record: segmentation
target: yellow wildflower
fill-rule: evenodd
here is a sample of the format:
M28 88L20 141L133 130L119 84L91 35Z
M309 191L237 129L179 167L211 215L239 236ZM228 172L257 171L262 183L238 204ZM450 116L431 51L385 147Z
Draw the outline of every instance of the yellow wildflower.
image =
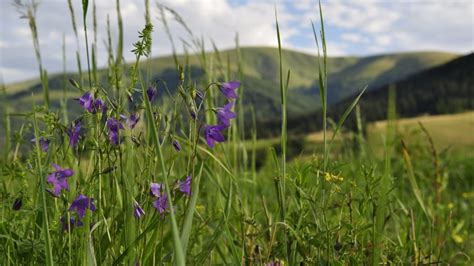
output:
M328 172L325 172L324 177L326 181L330 182L334 182L343 181L344 178L338 175L335 175Z

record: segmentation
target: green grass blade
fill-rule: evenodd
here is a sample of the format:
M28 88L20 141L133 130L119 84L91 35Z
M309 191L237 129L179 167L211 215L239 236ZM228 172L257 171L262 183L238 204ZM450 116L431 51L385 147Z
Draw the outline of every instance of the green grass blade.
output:
M424 203L422 194L415 177L414 171L410 156L407 148L404 142L402 140L402 148L403 156L410 184L416 199L427 218L430 220L431 215L429 213Z
M390 87L389 90L387 112L387 121L385 147L384 170L380 183L380 191L375 210L375 220L373 234L373 250L372 264L376 266L379 262L384 249L383 244L381 239L384 235L384 231L385 215L387 207L389 187L390 187L391 171L391 159L395 136L396 103L395 87Z
M169 203L170 208L170 212L172 227L172 232L174 245L174 249L176 261L176 265L185 265L185 256L179 234L179 232L174 211L173 203L169 186L167 173L162 152L159 138L157 129L155 124L153 120L153 114L151 109L151 105L146 92L145 87L141 81L142 87L142 96L145 101L145 110L149 121L148 126L150 127L150 131L151 136L158 158L161 167L161 171L164 177L165 184L165 188Z
M181 241L183 246L183 251L185 255L186 253L189 239L191 232L192 225L195 209L199 193L199 186L201 178L202 170L203 170L204 162L201 162L200 166L199 167L198 174L195 178L195 180L194 184L192 188L192 195L190 201L188 205L186 216L182 227L181 237Z
M53 260L50 231L49 224L48 211L46 199L46 176L43 175L41 158L42 154L41 147L39 141L40 137L39 133L39 129L36 110L34 112L34 131L35 139L36 163L37 171L40 180L41 200L43 216L43 230L45 246L46 265L54 265Z
M330 148L337 134L340 130L345 121L350 114L354 108L358 103L361 97L367 88L367 86L366 85L363 89L350 105L345 111L339 120L336 126L332 135L332 137L329 143L328 152L330 152Z

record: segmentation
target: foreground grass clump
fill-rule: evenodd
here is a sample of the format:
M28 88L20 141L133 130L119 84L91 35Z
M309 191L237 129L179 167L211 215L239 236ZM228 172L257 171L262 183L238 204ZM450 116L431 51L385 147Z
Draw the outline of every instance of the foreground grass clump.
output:
M110 42L107 83L101 84L96 77L95 48L85 52L88 56L87 73L70 82L80 96L72 103L80 112L69 112L67 92L63 96L59 109L51 108L46 74L40 63L43 85L43 99L29 112L21 114L23 126L11 133L9 107L3 109L6 141L0 166L1 219L0 224L0 265L30 264L100 264L155 265L159 264L198 265L218 264L253 265L377 264L382 263L406 264L445 263L462 264L471 262L473 238L469 233L473 226L471 210L473 206L472 167L467 158L453 160L438 150L428 130L421 125L424 143L412 144L397 132L394 89L389 100L389 116L383 134L382 152L374 151L359 122L359 129L350 140L338 135L345 119L356 106L364 89L330 130L326 130L329 121L325 115L321 142L306 144L297 136L286 136L286 102L291 73L281 60L280 32L276 22L280 57L280 83L282 119L282 133L278 143L272 147L269 140L257 143L258 126L246 129L241 102L245 83L240 85L238 73L214 70L212 60L224 65L216 48L215 58L209 58L200 39L192 39L206 73L203 80L193 80L187 64L175 59L179 78L176 88L168 88L167 84L150 80L143 58L150 56L153 28L147 7L146 23L134 46L135 63L129 69L122 61L123 41L119 38L115 55ZM327 59L323 20L321 11L321 36L315 38L322 51L317 69L323 113L327 112ZM30 25L35 25L34 7L20 6L30 11ZM87 1L83 1L84 32L89 7ZM295 146L305 147L305 155L298 156ZM250 130L251 140L244 140L245 132ZM158 5L159 12L172 11ZM38 39L38 33L32 28L33 38Z

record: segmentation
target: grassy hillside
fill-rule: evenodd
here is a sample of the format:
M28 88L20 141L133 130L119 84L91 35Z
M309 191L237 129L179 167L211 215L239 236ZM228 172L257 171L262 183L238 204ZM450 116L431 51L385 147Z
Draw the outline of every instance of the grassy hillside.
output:
M409 118L401 118L396 121L396 125L398 136L408 142L413 144L425 137L425 133L423 133L419 123L427 130L433 140L434 145L437 150L442 151L450 150L474 156L474 138L471 136L474 131L474 112L470 111L456 114L421 116ZM377 152L381 151L383 147L383 139L386 134L386 120L380 120L368 124L366 137L370 148ZM320 130L316 132L308 133L301 137L306 142L307 146L314 147L313 145L321 145L323 141L323 134ZM260 139L256 144L256 148L267 148L272 145L279 145L280 138ZM342 133L335 137L336 141L351 139L351 134ZM329 130L327 135L332 136L332 131ZM250 145L250 141L246 144Z
M238 75L237 50L228 50L217 53L210 53L206 55L207 61L203 63L198 55L184 56L179 56L177 61L184 66L188 62L187 75L194 81L202 79L206 73L219 73L209 78L213 80L236 79L242 79L244 87L244 103L247 115L250 114L250 105L255 105L257 119L268 119L276 116L280 111L280 99L278 83L278 52L276 48L250 47L241 49L241 62L242 76ZM329 102L337 102L353 94L367 84L373 87L395 81L417 72L446 62L456 57L455 54L435 52L421 52L383 55L360 58L356 57L336 57L328 59L330 92L329 97ZM285 69L291 69L290 91L288 102L288 115L297 115L315 110L319 108L317 81L317 58L312 55L289 50L283 50L283 60ZM149 74L149 85L159 79L165 81L172 92L177 82L178 73L172 56L153 58L141 63L140 68L146 69ZM13 106L31 105L32 93L40 95L41 85L36 81L31 80L19 83L7 85L7 100ZM50 75L49 83L52 105L59 106L59 101L63 96L64 87L69 96L75 97L79 95L79 91L75 90L64 78L63 74ZM107 88L107 69L98 70L98 79L101 85ZM80 81L78 74L67 73L66 77ZM130 72L129 65L123 71L124 75ZM11 111L23 111L15 108Z
M474 54L470 54L455 59L445 64L425 70L398 81L393 82L368 91L363 95L359 103L363 120L368 122L386 119L387 103L390 85L395 89L395 98L397 113L400 117L412 117L427 114L450 114L474 109L474 77L471 72L474 67ZM288 121L289 129L294 132L298 133L313 132L321 129L321 110L293 117ZM353 101L353 97L329 106L328 115L337 122L344 112ZM269 120L262 125L261 136L278 135L280 120ZM345 125L353 128L355 124L355 117L352 113Z
M412 118L400 119L397 123L397 129L400 136L410 145L415 145L421 141L426 141L426 135L419 124L421 123L431 137L435 148L440 152L449 152L460 153L466 155L474 156L474 138L471 133L474 132L474 112L465 112L465 113L442 115L416 117ZM379 121L369 125L367 130L368 134L369 145L375 151L380 152L383 146L382 139L385 134L386 126L386 121ZM427 142L423 144L429 144Z

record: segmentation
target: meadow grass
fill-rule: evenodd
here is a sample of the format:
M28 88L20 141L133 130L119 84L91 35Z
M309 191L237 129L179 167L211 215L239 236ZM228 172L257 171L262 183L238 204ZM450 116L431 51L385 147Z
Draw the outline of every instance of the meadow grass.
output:
M109 23L107 84L100 84L96 65L97 37L86 41L87 71L70 82L77 92L49 93L47 75L42 66L34 12L29 16L34 46L37 53L43 89L42 98L32 94L36 107L14 115L22 118L21 127L13 132L6 101L2 102L5 142L0 174L1 211L0 230L0 265L172 265L271 265L464 264L472 263L474 239L472 235L474 198L472 156L459 152L455 159L444 151L443 139L456 130L448 130L454 120L465 131L470 129L471 113L442 120L427 118L420 126L419 141L412 141L413 134L400 134L402 125L413 127L411 120L397 120L393 92L389 102L387 124L377 123L365 133L359 118L358 133L342 133L344 121L353 110L361 117L357 104L365 89L361 89L340 120L333 123L326 117L328 64L322 10L319 36L312 25L318 53L323 50L313 68L320 85L320 102L324 112L322 138L287 135L286 110L292 66L285 62L281 46L279 25L276 19L276 42L279 48L279 76L282 119L281 136L277 139L258 140L258 123L253 116L253 128L245 128L242 101L243 84L238 88L236 98L231 94L228 81L241 79L245 70L239 59L246 56L236 40L236 55L223 54L214 46L214 53L206 52L203 39L194 36L182 18L171 9L158 5L155 10L146 0L146 20L134 46L135 62L129 66L123 62L123 22L120 13L120 0L116 0L119 38L113 50ZM173 46L173 57L179 79L175 93L156 100L154 94L167 94L166 84L150 80L149 63L139 63L150 55L153 32L152 10L159 12ZM199 55L199 63L204 71L204 78L196 80L189 74L189 54L177 55L167 15L188 31L191 45L186 47ZM87 32L86 21L92 19L96 33L95 1L82 1L83 32ZM224 142L208 125L221 126L227 114L231 124L217 130L226 137ZM68 1L78 48L80 40L73 5ZM78 113L72 112L71 104L85 107ZM50 108L50 103L60 99L60 108ZM78 69L82 69L79 49L76 54ZM465 137L461 145L470 145L472 138ZM26 10L34 10L35 6L19 5ZM82 102L71 102L70 98L79 96ZM230 102L236 103L229 109L221 106ZM245 131L251 132L251 139L244 139ZM236 112L235 119L228 112Z

